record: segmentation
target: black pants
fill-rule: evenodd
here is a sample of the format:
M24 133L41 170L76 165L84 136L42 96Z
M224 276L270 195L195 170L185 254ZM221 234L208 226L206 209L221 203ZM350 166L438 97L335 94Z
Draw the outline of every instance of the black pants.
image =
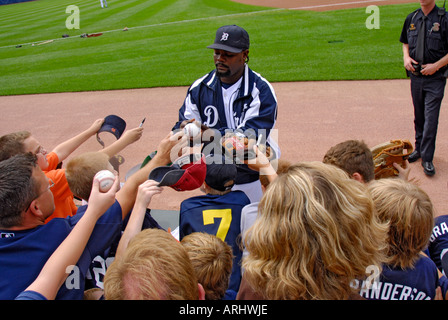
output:
M446 83L446 78L442 76L429 77L425 76L417 76L411 75L411 91L414 108L415 145L415 150L421 153L422 161L433 161L436 139L441 102L444 96L444 92Z

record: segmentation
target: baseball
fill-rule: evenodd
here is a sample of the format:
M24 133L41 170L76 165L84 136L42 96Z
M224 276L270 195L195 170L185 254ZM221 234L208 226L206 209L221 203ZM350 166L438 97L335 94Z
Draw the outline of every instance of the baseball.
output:
M193 138L200 134L201 132L201 130L199 126L194 123L189 123L184 127L184 131L187 136L191 138Z
M115 177L114 173L108 170L101 170L95 175L94 179L97 179L99 182L99 190L102 192L108 192L114 183Z

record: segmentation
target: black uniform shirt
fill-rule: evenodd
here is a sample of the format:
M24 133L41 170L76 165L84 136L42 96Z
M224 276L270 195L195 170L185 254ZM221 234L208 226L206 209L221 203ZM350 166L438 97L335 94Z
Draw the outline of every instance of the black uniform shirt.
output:
M439 9L436 5L435 8L428 14L428 18L426 22L426 29L427 29L425 42L424 61L419 63L425 64L428 63L435 63L448 53L448 37L447 39L448 31L448 21L446 14L442 19L438 14ZM400 38L400 43L409 44L409 56L415 60L416 52L417 38L418 32L423 15L422 9L418 9L407 16L404 24Z

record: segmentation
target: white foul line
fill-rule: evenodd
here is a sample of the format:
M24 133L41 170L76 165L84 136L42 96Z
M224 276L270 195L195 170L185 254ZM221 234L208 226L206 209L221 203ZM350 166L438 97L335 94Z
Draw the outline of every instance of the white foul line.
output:
M273 8L275 9L270 9L257 11L253 11L223 15L206 17L184 20L153 24L149 25L138 26L126 28L129 30L145 28L158 27L168 25L180 24L201 21L224 18L249 15L279 11L286 11L291 9L285 8ZM68 38L59 38L47 40L40 40L32 42L2 46L1 45L0 49L14 47L18 45L22 46L27 45L35 44L38 42L47 41L54 40L52 41L61 40L66 40L75 38L80 37L80 35L76 35ZM123 29L117 29L113 30L109 30L96 32L94 33L107 33L112 32L123 31Z
M385 0L368 0L364 1L359 1L342 3L328 4L319 5L311 6L307 6L294 8L290 8L290 10L302 10L319 8L328 7L339 6L357 4L363 4L371 2L378 2L387 1Z

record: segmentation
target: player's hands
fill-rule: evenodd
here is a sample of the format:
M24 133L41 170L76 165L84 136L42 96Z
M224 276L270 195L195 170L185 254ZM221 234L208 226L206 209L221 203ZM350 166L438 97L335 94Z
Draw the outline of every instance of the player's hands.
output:
M195 122L200 126L202 132L206 131L206 130L210 129L209 127L205 125L198 121L197 122L194 118L192 119L182 121L179 127L181 129L183 129L187 124Z
M102 216L109 207L114 204L116 192L119 190L120 179L116 174L114 183L108 192L104 193L99 190L99 181L96 179L94 179L91 192L89 199L88 206L86 213L94 214L97 219Z
M194 117L193 119L190 119L182 121L179 127L181 129L183 129L186 125L195 121Z

